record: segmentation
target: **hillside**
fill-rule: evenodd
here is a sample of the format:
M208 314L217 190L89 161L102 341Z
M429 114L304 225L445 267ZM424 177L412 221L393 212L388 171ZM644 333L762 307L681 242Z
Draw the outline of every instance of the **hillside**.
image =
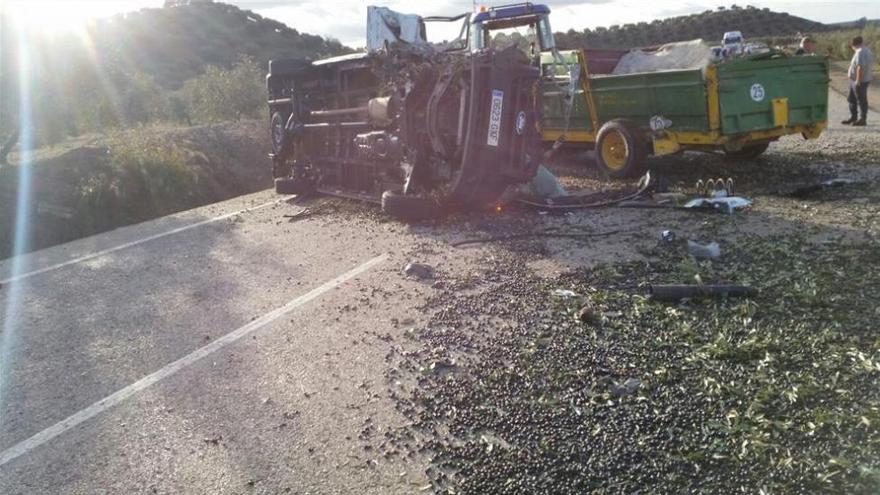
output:
M205 65L229 66L241 55L251 56L264 66L271 58L294 57L317 59L352 51L337 41L300 32L274 20L264 18L253 12L223 3L198 3L170 7L146 9L102 20L90 26L89 33L97 50L110 56L121 63L136 65L138 69L152 76L161 86L173 89L181 86L184 81L201 73Z
M20 44L12 20L0 14L0 104L0 136L4 136L19 125L19 60L28 60L27 78L31 104L31 125L40 144L57 142L67 136L158 121L171 121L188 124L213 122L226 119L225 115L202 116L206 96L194 94L198 88L238 89L238 95L247 99L246 108L235 116L256 116L263 93L263 77L268 59L287 57L317 59L352 51L337 41L303 33L249 11L227 4L202 2L197 4L147 9L93 21L83 31L59 34L40 30L25 32ZM185 85L205 75L213 80ZM225 105L231 98L214 98L219 105Z
M792 35L796 33L815 33L829 30L828 26L821 23L794 16L786 13L756 8L751 6L741 7L734 5L729 8L720 7L716 10L708 10L701 13L632 24L586 29L580 32L573 30L563 33L557 33L557 44L564 49L583 47L604 48L625 48L654 45L669 42L701 38L710 42L719 42L725 31L741 30L746 38Z

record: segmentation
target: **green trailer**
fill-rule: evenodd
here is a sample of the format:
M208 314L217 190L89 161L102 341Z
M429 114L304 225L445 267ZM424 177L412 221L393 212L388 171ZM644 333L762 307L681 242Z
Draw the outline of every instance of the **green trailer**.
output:
M669 70L612 76L612 71L626 51L604 50L560 51L563 60L555 59L551 53L542 53L541 60L544 77L542 134L544 141L575 143L595 148L597 164L614 177L630 176L641 172L647 155L666 155L686 150L721 151L732 157L746 159L755 158L767 149L769 143L785 135L799 134L808 139L816 139L827 126L829 63L825 57L795 57L776 52L726 61L699 69ZM577 64L580 74L572 108L566 109L568 69L571 64Z

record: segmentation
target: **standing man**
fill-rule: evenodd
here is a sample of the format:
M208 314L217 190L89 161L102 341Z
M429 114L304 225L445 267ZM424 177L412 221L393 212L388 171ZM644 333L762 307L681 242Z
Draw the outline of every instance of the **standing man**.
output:
M861 36L857 36L852 39L850 47L855 51L848 72L850 83L850 88L848 99L851 115L850 119L842 122L843 125L865 126L868 112L867 91L872 78L874 63L873 55L869 49L863 46L863 40Z

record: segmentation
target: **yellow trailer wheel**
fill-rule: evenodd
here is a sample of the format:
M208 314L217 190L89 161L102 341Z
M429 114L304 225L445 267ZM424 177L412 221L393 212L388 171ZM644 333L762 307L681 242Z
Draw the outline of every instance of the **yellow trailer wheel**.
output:
M596 150L596 158L598 166L610 176L616 178L635 176L642 172L647 152L647 148L642 133L635 127L622 120L614 120L604 124L597 135Z
M615 171L619 171L625 168L628 154L629 154L625 139L618 130L614 130L604 139L600 150L603 160L608 168Z

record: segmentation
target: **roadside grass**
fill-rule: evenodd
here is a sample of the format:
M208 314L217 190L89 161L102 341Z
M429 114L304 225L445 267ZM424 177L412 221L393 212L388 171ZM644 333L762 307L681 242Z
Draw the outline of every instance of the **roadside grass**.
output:
M94 228L100 229L110 226L129 224L172 213L201 203L204 188L200 184L204 181L199 169L188 162L188 154L172 144L160 146L128 135L125 139L115 138L108 147L109 158L79 184L77 210Z
M817 42L817 53L829 55L832 59L841 60L847 60L851 59L853 53L849 46L851 39L856 36L862 36L865 44L873 53L877 54L880 50L880 26L873 25L860 29L842 30L817 33L814 37Z
M499 307L499 301L515 298L527 302L503 311L508 320L525 322L500 331L472 350L465 370L443 377L427 376L413 394L416 428L431 429L443 424L453 434L432 443L435 470L430 472L435 487L457 493L515 493L524 491L578 493L591 490L676 492L729 493L876 493L880 487L880 342L877 332L880 250L876 241L860 245L814 244L799 236L742 236L715 262L692 260L683 246L659 246L647 262L607 265L550 280L529 278L525 272L515 272L509 281L481 296L451 296L462 307ZM648 283L692 283L696 281L749 283L760 291L753 299L694 300L676 305L654 302L644 296ZM456 339L445 333L442 341L434 339L429 326L421 336L430 359ZM573 289L580 297L565 299L551 295L556 288ZM445 325L470 335L465 321L436 321ZM627 382L638 384L634 393L619 392ZM583 305L589 305L591 318L581 322Z

